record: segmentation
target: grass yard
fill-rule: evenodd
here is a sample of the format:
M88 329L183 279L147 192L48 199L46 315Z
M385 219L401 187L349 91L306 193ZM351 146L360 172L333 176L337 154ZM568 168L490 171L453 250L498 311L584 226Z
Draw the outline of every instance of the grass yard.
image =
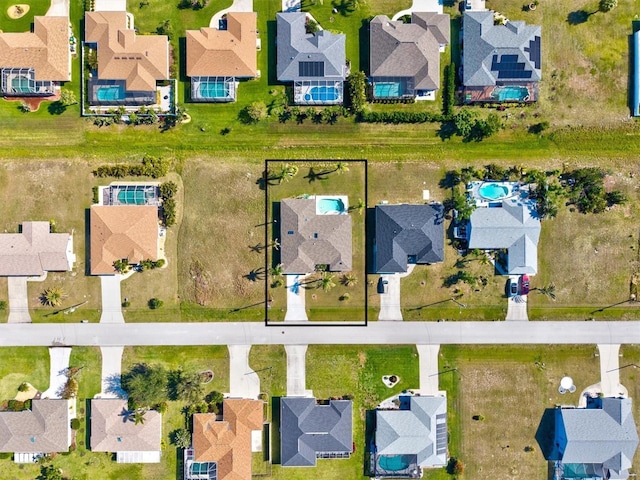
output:
M600 378L599 363L595 346L561 347L550 350L544 347L466 347L446 346L441 349L441 368L457 368L457 395L453 400L455 409L459 415L460 429L459 433L460 445L459 457L465 465L465 476L471 478L490 478L498 480L510 480L520 478L546 478L547 464L535 439L535 435L545 409L552 408L556 404L577 404L581 389L598 382ZM566 375L572 376L577 387L577 393L565 395L558 394L559 380ZM475 415L482 415L486 419L479 421L471 419ZM533 452L524 452L527 446L533 447Z
M45 391L49 386L49 353L47 348L17 347L0 349L0 401L8 400L14 398L18 392L18 386L24 382L29 382L40 391Z
M308 277L301 283L306 297L306 309L309 320L330 321L350 321L363 322L365 318L364 296L366 289L365 281L366 273L365 214L356 209L360 200L366 203L366 167L364 163L356 161L346 162L347 171L342 172L336 171L338 159L312 162L289 162L300 169L294 177L281 183L276 180L267 181L267 190L269 219L275 219L278 223L268 223L267 228L267 236L271 246L277 238L278 245L282 243L281 221L277 210L280 200L305 195L348 195L348 205L352 222L352 269L348 272L328 272L334 286L326 290L319 288L320 284L312 280L321 278L317 275ZM282 310L286 305L286 289L282 286L274 288L270 286L269 295L273 298L272 307L269 311L269 320L283 320ZM267 264L269 268L280 264L280 251L282 246L267 248ZM270 175L276 175L288 164L285 162L267 162ZM356 284L351 286L343 285L346 274L355 275ZM269 276L269 283L272 284L275 279Z
M40 16L45 15L49 7L49 1L22 2L21 0L0 0L0 30L3 32L29 32L34 20L34 16ZM30 8L22 17L15 19L10 18L7 11L9 7L21 3L27 3Z

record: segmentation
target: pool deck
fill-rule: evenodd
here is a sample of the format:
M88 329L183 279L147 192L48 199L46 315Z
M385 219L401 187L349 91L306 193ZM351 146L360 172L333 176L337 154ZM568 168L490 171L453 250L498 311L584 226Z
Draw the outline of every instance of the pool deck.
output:
M531 103L537 101L538 97L538 90L537 83L527 83L522 85L489 86L481 87L464 87L463 95L464 103L486 102L495 103ZM524 87L528 89L528 100L506 100L500 101L492 95L495 89L503 87Z

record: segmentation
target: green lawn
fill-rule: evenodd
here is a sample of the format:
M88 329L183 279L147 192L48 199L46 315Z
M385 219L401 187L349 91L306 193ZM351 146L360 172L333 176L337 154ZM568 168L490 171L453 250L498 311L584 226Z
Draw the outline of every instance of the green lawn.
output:
M23 2L29 5L29 10L21 17L17 19L10 18L7 11L10 6L22 3L21 1L15 0L0 0L0 30L4 32L29 32L34 20L34 16L40 16L45 15L49 7L49 2L45 1L27 2Z
M0 401L12 399L16 396L18 387L21 383L26 382L31 383L34 387L40 391L45 391L49 386L49 353L47 348L40 348L21 347L17 348L0 348Z

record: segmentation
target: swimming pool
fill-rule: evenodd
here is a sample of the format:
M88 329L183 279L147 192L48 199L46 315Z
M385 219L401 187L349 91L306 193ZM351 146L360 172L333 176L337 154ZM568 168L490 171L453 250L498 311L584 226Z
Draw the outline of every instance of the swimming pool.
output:
M144 190L122 190L118 192L117 199L121 204L134 205L144 205L146 202L146 198Z
M317 200L316 207L318 214L326 215L327 214L337 214L344 213L346 210L344 203L341 199L337 198L322 198Z
M381 469L392 472L404 470L408 468L411 464L409 456L405 455L386 455L379 457L379 465Z
M101 86L97 87L95 94L98 101L119 101L125 99L124 87L117 85L115 86Z
M526 100L529 95L529 91L527 87L521 86L506 86L502 87L497 87L494 91L492 96L497 96L497 101L522 101Z
M311 87L308 91L304 96L305 101L330 102L335 101L339 99L339 92L336 87L326 86L317 86L315 87Z
M402 94L402 87L401 83L397 82L381 82L374 84L374 96L379 98L384 97L400 97Z
M485 199L490 200L498 200L508 198L512 193L511 189L507 184L491 183L483 183L478 190L478 194Z
M225 98L229 97L229 85L225 82L204 81L200 83L198 91L200 97L208 99Z
M35 90L31 88L30 83L28 78L24 76L15 76L11 81L11 86L13 91L21 93L31 93L35 91Z

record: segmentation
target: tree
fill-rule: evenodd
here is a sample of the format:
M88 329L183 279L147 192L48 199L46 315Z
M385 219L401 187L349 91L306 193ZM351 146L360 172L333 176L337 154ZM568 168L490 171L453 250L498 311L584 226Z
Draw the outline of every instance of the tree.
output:
M351 287L355 286L358 282L358 280L355 274L351 273L344 273L342 277L341 283L345 286L347 287Z
M362 215L363 210L364 212L365 204L364 202L360 197L355 205L351 205L348 210L351 211L357 211L359 215Z
M350 109L353 114L358 114L364 110L366 102L366 89L367 81L365 73L361 71L356 71L351 73L347 79L348 104Z
M278 277L282 276L283 272L283 265L281 264L277 264L277 265L271 268L270 273L273 277Z
M458 113L454 115L453 119L455 128L458 135L465 137L469 136L471 132L474 125L475 114L471 110L465 109L461 109Z
M170 41L171 40L172 40L174 34L173 27L170 20L171 19L167 19L156 28L156 33L159 35L166 35Z
M553 282L543 287L537 288L537 291L542 294L546 296L553 301L556 301L555 285Z
M164 303L163 301L155 297L149 300L148 305L150 309L158 309L162 307Z
M60 469L51 464L46 465L42 465L40 468L40 473L36 480L63 480L67 479L63 475L62 469Z
M241 112L240 118L243 123L250 124L254 124L267 118L267 107L264 102L260 101L255 101L249 105L244 108Z
M288 181L292 178L296 176L299 170L298 166L289 164L285 164L282 169L277 178L281 184L283 180Z
M139 425L139 424L143 425L146 421L145 416L147 409L142 408L142 409L139 408L134 411L132 418L134 425Z
M334 168L333 172L337 172L338 174L342 174L349 171L348 165L344 162L341 161L337 163L335 168Z
M190 403L194 403L200 400L204 397L204 388L199 373L195 372L186 372L179 370L174 381L175 381L175 392L178 399Z
M78 103L76 98L74 94L71 90L65 89L61 89L59 101L61 105L65 107Z
M65 291L59 286L54 286L46 289L42 294L40 299L43 304L49 306L56 307L60 305L62 301L66 296Z
M191 435L189 431L185 428L181 428L176 430L172 432L171 437L171 442L178 448L183 449L188 449L191 445Z
M130 270L130 266L129 262L127 258L123 259L117 260L113 262L113 266L116 272L121 274L125 274L126 273Z
M148 407L168 400L167 379L167 371L160 365L151 365L144 363L138 363L131 367L131 369L123 374L121 378L122 388L127 392L129 399L136 408Z
M337 285L333 282L334 276L325 272L324 272L319 280L320 286L324 292L327 292Z
M614 8L617 7L618 1L616 0L600 0L599 5L599 11L604 13L608 12Z
M447 473L451 474L452 475L459 475L463 474L464 470L464 465L461 461L454 457L451 457L447 465Z

